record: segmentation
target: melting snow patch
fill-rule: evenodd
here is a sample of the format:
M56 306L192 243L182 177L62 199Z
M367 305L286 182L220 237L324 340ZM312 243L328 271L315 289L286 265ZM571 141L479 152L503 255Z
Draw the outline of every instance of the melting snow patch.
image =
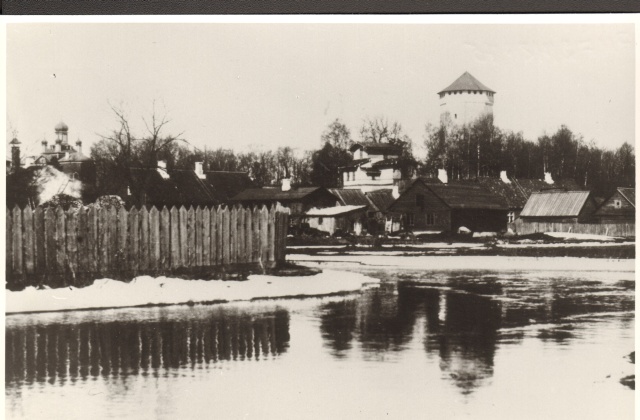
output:
M314 276L289 277L281 277L262 275L251 275L248 281L222 281L184 280L175 278L140 276L129 283L108 279L96 280L93 285L83 288L38 289L31 287L19 292L6 291L6 313L35 312L140 306L211 302L216 301L244 301L259 298L278 298L296 296L318 296L346 292L355 292L370 284L378 283L379 280L356 273L327 270Z
M569 239L589 240L608 241L612 241L618 238L615 237L602 235L586 234L579 233L561 232L545 232L545 235L558 238Z

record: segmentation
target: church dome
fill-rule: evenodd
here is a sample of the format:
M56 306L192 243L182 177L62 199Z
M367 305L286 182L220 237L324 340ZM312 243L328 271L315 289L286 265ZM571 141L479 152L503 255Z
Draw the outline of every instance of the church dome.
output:
M68 131L68 127L64 122L60 121L55 127L55 130L56 132L61 131Z

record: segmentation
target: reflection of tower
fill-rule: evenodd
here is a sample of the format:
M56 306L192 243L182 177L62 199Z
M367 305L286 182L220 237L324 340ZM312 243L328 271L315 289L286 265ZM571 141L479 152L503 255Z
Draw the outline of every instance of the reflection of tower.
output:
M487 115L493 115L494 91L483 84L470 74L467 71L450 85L438 93L440 100L440 117L441 123L445 123L449 118L452 123L459 125L469 124L481 117Z

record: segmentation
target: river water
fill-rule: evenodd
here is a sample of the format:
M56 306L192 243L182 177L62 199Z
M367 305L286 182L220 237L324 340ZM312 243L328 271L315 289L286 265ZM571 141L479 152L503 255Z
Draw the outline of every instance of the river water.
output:
M635 370L628 356L634 349L635 281L630 273L448 270L444 271L322 265L328 268L360 271L383 280L382 284L348 296L223 304L15 315L6 318L5 415L11 419L138 419L245 418L262 419L482 418L633 419L634 391L619 382Z

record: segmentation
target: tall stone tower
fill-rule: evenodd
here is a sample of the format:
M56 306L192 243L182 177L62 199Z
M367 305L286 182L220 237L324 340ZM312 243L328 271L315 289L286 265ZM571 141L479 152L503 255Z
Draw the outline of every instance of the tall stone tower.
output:
M465 72L456 80L450 85L438 93L440 100L440 120L442 124L448 117L455 125L462 125L470 123L487 114L493 115L494 91L483 84L469 73Z

